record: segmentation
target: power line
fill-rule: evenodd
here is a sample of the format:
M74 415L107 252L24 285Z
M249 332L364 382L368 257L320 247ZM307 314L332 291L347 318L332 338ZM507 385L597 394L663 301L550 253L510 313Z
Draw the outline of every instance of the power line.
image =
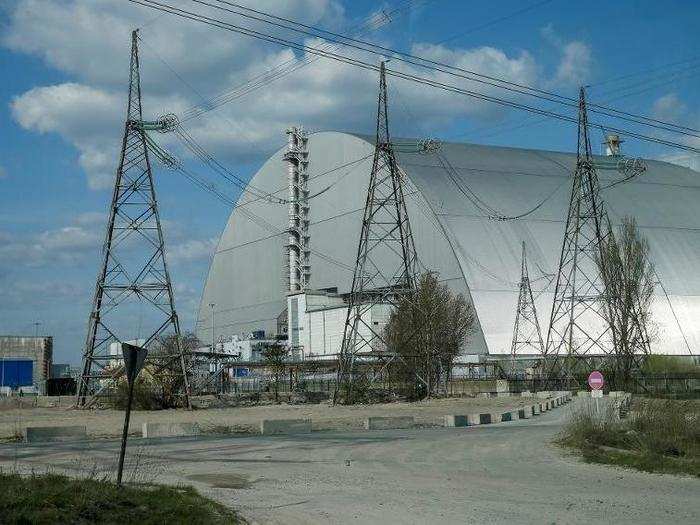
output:
M438 45L453 41L471 33L493 26L497 24L513 18L517 16L536 9L552 2L554 0L544 0L517 10L511 13L494 19L451 36L437 42Z
M275 81L316 61L319 57L300 58L294 57L279 64L270 69L251 78L245 82L212 98L208 101L202 98L202 104L192 106L183 112L183 121L190 120L250 93ZM365 23L349 30L363 34L369 31L377 29L392 21L391 16L402 11L418 5L426 4L436 0L406 0L401 4L388 12L383 11L372 16ZM340 46L322 45L328 49L336 49Z
M150 0L129 0L130 2L159 10L168 12L177 16L262 40L283 45L369 70L378 71L378 66L361 60L333 53L328 52L270 35L238 26L208 17L168 6L161 7L152 4ZM534 113L572 123L578 122L575 117L493 96L399 71L386 69L386 73L397 78L411 81L453 93L460 94L501 105ZM589 122L591 127L618 133L626 136L660 144L679 149L700 153L700 149L684 144L615 127Z
M176 165L173 169L201 189L209 193L225 204L236 208L235 202L218 189L215 185L198 175L180 165ZM268 232L273 233L272 237L284 234L285 230L280 229L259 215L245 209L241 209L239 213ZM344 263L321 251L311 248L310 252L336 266L348 271L353 271L354 268Z
M661 75L655 78L643 80L630 85L624 86L605 92L606 96L622 91L632 89L639 86L644 86L643 88L635 91L629 91L620 95L607 99L600 104L607 104L656 89L672 83L691 78L699 73L700 63L693 66L674 72L669 75ZM451 138L457 138L472 134L480 134L481 138L486 138L501 134L501 133L547 122L548 118L536 119L538 118L527 118L518 123L504 127L503 124L494 126L487 126L474 129L465 133L461 133L457 135L452 135ZM651 83L658 78L664 81L655 84ZM481 133L486 130L496 130L485 135ZM600 85L607 84L607 80L594 85ZM627 77L636 76L640 73L624 76ZM604 132L604 127L599 128ZM498 127L502 127L499 131Z
M219 3L235 7L245 12L214 5L203 0L192 0L193 2L258 21L281 28L310 36L319 37L343 45L364 51L375 53L391 53L394 58L410 64L438 71L522 94L528 95L573 107L577 107L576 99L541 89L483 74L418 56L387 47L371 43L274 15L225 0L213 0ZM652 124L673 127L679 133L693 135L682 130L699 133L699 130L664 122L650 117L642 116L592 103L590 111L648 126L657 127ZM453 71L457 71L478 77L473 78L458 74ZM264 17L283 22L275 22ZM670 132L675 130L663 128Z

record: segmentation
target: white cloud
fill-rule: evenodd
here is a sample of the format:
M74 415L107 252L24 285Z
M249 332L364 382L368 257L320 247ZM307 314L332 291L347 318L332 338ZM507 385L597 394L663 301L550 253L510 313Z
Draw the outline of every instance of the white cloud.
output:
M190 239L184 242L170 246L167 253L168 262L172 262L173 264L188 263L196 261L206 260L210 259L216 247L218 240L214 238L202 240L196 239Z
M585 43L578 41L573 41L566 44L562 50L562 58L556 73L556 81L561 84L566 85L579 86L585 84L590 77L591 73L592 58L590 47Z
M652 105L651 112L652 116L658 120L685 125L696 129L700 123L700 113L688 109L687 105L674 93L668 93L656 99ZM700 155L689 152L680 152L676 149L671 149L657 157L661 160L686 167L700 172ZM671 133L662 133L663 137L697 149L700 148L700 139L695 136L689 135L678 136Z
M686 113L687 107L678 97L675 93L669 93L658 98L654 103L652 109L652 113L655 118L663 121L678 122Z
M308 129L337 129L372 131L377 87L376 73L332 61L298 53L165 15L142 30L141 61L145 119L169 112L179 113L200 101L200 97L179 82L154 53L163 57L197 92L208 98L237 86L272 67L298 58L314 60L304 67L210 113L185 123L190 133L210 152L230 164L257 161L285 141L284 129L293 124L302 124ZM17 97L12 104L13 116L22 127L42 133L57 133L78 150L80 167L87 173L89 187L103 190L112 184L123 125L129 50L129 30L156 13L117 0L20 0L12 12L4 44L15 50L36 55L77 80L52 86L37 87ZM466 117L490 121L503 110L486 102L391 78L390 89L399 91L402 106L392 105L398 113L410 107L410 118L393 118L393 135L415 136ZM451 49L440 45L416 44L411 51L424 57L531 86L540 83L539 67L534 57L525 50L511 56L498 48ZM349 25L337 0L296 0L251 2L257 8L326 27L343 27ZM389 66L443 82L502 96L502 90L395 62ZM561 77L574 75L581 58L573 51ZM187 157L167 134L155 137L179 157ZM307 40L307 45L323 45L319 40ZM377 57L360 57L376 63Z
M88 254L96 254L101 244L104 224L98 223L81 225L76 222L69 225L44 231L31 235L26 234L18 236L5 233L0 236L0 260L4 264L14 265L19 264L28 267L39 267L59 264L73 264L81 260Z
M4 266L8 268L16 267L18 263L28 267L50 267L62 264L72 265L90 260L98 255L103 243L107 218L107 214L102 212L86 212L77 215L65 225L31 234L18 235L0 231L0 269ZM165 232L168 262L173 264L194 263L208 260L214 251L218 242L216 238L201 239L188 232L185 225L177 222L163 221L162 226ZM122 250L133 250L141 246L142 240L137 236L119 243ZM136 264L143 262L136 256Z
M124 101L115 93L109 93L97 88L75 83L65 83L53 86L34 88L13 99L11 106L13 117L23 128L43 133L56 132L79 150L79 163L87 174L90 187L94 189L102 189L109 186L113 178L110 172L114 170L117 131L120 127L120 115L123 111Z
M545 40L558 50L561 56L553 78L548 83L552 85L566 87L577 87L585 84L591 79L593 62L591 47L585 42L578 40L566 41L556 32L551 24L541 29L541 33Z

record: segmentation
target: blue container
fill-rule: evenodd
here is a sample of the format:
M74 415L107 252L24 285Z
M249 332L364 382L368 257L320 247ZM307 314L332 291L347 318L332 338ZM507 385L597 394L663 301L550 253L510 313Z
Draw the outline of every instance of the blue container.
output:
M9 386L13 388L24 386L33 386L33 361L29 360L0 360L0 386Z

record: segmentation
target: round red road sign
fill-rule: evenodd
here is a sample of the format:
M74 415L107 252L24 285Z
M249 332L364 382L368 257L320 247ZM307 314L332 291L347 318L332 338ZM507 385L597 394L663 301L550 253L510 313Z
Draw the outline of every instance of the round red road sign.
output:
M602 373L596 370L596 371L591 372L588 378L588 384L592 390L598 390L602 389L605 383L604 378Z

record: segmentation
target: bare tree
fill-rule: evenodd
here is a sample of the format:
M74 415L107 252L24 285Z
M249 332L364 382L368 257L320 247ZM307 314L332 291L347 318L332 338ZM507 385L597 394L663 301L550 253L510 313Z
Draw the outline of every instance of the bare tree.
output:
M652 328L651 321L651 307L655 283L653 266L650 260L648 242L639 231L635 218L624 217L616 236L609 225L609 234L602 245L602 255L597 258L598 267L606 286L604 315L615 336L615 372L621 381L625 382L629 380L634 369L638 367L645 355L649 354Z
M454 360L473 329L475 318L473 308L461 294L454 295L445 284L440 284L436 273L426 273L421 276L415 293L402 299L396 309L392 312L385 331L388 350L401 356L400 364L395 369L395 375L408 386L410 397L429 397L446 385L452 369Z
M134 391L134 408L150 410L173 408L183 406L185 385L175 334L167 334L156 339L150 347L147 360L135 384ZM186 363L186 369L190 374L192 365L191 358L192 351L202 345L193 333L187 332L182 335L180 340ZM125 408L128 397L128 385L124 375L118 381L114 399L112 401L116 408Z
M280 377L285 369L285 361L289 353L288 347L280 343L274 343L264 347L261 353L265 361L272 371L274 378L274 387L275 401L279 402L279 391Z
M151 381L162 397L162 403L164 408L172 407L181 405L181 396L184 392L185 384L178 352L176 334L168 334L159 338L149 351L149 356L154 363L147 366L147 372L151 377ZM180 347L184 355L188 374L192 373L192 352L202 345L196 335L190 332L184 332L180 338Z

